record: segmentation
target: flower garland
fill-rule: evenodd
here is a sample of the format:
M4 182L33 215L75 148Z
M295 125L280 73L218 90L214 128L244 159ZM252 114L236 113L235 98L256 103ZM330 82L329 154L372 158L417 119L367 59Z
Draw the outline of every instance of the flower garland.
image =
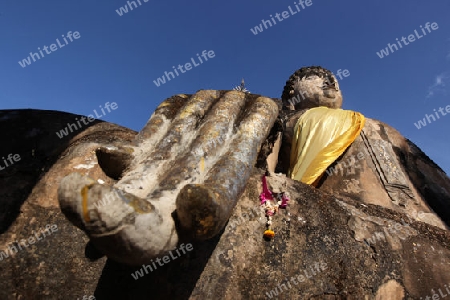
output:
M271 228L272 222L272 218L278 210L280 208L286 208L289 200L287 193L284 192L275 194L277 199L274 199L273 192L268 189L265 174L262 177L262 184L263 190L259 196L261 205L264 205L266 218L268 219L266 224L267 228L264 233L263 237L270 240L275 236L275 232Z

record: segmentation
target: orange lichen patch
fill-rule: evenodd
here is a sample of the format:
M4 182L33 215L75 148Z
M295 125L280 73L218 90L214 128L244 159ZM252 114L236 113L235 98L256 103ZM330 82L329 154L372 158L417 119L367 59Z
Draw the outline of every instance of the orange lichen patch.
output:
M209 216L204 219L198 221L201 226L201 228L197 229L197 234L202 235L204 235L208 233L214 226L214 220L213 216Z
M200 164L200 171L203 172L204 172L205 166L205 162L204 157L201 157Z
M218 131L213 131L215 132L210 133L209 138L212 139L217 139L222 138L221 135L222 134Z
M134 148L130 147L124 147L124 149L127 153L131 153L130 154L134 152Z
M179 115L180 120L181 119L185 119L195 113L195 108L192 104L192 106L188 106L183 109ZM195 102L193 101L193 105L194 104L201 99L196 98L192 100L195 100L196 100Z
M204 228L211 227L214 225L214 221L212 216L209 216L207 217L199 222Z
M127 204L130 206L134 209L135 212L140 214L149 213L152 211L152 205L148 202L142 199L133 199Z
M82 205L83 216L86 222L90 222L90 216L88 212L88 193L89 189L93 186L93 184L89 184L87 185L86 185L81 189Z
M170 102L166 101L162 102L157 108L161 108L164 107L169 106L172 104Z

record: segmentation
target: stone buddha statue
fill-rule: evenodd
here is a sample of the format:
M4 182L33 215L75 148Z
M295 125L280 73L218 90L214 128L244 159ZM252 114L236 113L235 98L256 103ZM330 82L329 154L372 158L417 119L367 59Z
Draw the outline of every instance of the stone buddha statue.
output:
M414 144L400 134L397 130L382 122L365 117L359 113L341 109L343 98L336 78L330 71L318 66L300 68L288 78L282 94L283 109L277 122L282 124L283 134L278 133L278 139L274 144L274 151L269 156L269 171L286 173L289 177L312 185L319 189L340 197L346 197L365 203L375 204L397 211L402 211L410 218L444 228L450 225L450 180L442 169L433 162Z
M96 155L99 166L112 181L109 185L75 171L61 181L58 194L61 209L69 220L89 236L91 248L119 262L130 265L140 265L167 254L184 241L192 239L202 240L214 237L224 228L246 186L255 163L267 161L269 171L282 172L293 178L340 197L346 197L365 203L380 205L393 210L402 211L412 218L445 228L450 222L450 179L423 152L394 129L381 122L366 118L360 113L342 110L342 95L337 81L331 72L320 67L301 68L290 77L284 89L281 102L273 99L240 91L201 90L193 95L176 95L163 101L131 144L99 145Z

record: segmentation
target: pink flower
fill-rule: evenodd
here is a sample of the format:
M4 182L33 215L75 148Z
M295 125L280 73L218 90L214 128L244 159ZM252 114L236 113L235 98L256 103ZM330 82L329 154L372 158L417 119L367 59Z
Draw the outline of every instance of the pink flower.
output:
M288 203L287 203L290 199L287 197L285 193L283 193L282 200L280 206L280 208L286 208L286 207Z

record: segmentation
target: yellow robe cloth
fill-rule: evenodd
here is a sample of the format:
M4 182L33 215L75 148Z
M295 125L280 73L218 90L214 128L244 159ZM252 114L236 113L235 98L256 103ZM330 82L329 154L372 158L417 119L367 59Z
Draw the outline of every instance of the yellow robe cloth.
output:
M290 157L290 168L288 174L289 177L307 184L313 184L323 173L352 143L360 133L365 123L365 117L360 113L348 110L336 109L332 109L323 106L307 110L299 119L295 125Z

